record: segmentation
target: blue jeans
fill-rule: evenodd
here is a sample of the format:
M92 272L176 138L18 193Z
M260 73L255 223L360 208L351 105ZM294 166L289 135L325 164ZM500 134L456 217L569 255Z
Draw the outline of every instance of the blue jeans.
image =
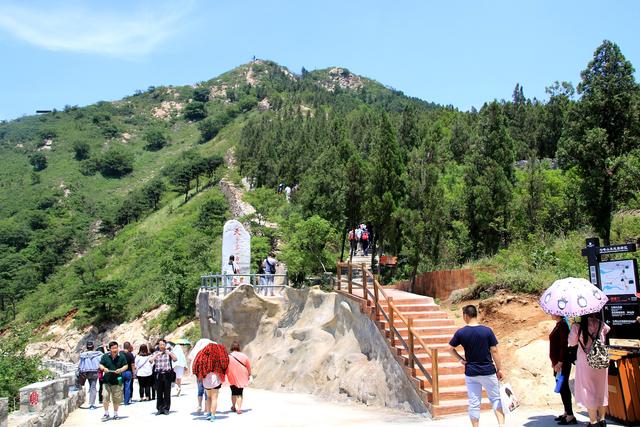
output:
M482 395L482 387L486 390L489 399L492 405L493 410L495 411L502 408L500 395L500 386L496 374L481 376L466 376L465 380L467 388L469 405L469 417L474 419L479 420L480 416L480 412Z
M122 373L123 384L124 390L124 404L126 405L130 404L131 398L131 392L132 372L130 371L126 371Z
M206 395L205 390L202 379L201 381L199 378L197 381L198 392L197 396L200 397L204 396L204 399L207 400L207 393Z

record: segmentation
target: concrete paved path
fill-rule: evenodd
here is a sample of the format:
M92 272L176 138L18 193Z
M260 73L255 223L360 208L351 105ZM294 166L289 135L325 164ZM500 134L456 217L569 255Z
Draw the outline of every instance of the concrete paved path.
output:
M241 416L231 412L230 390L223 387L220 393L217 420L208 423L205 417L194 412L197 403L195 386L193 378L186 378L181 397L172 396L171 415L155 415L155 401L147 402L138 402L137 383L134 390L134 404L120 407L119 414L123 419L102 422L103 409L89 410L86 404L72 413L63 425L67 427L82 427L106 424L112 427L168 426L177 427L204 425L262 427L324 427L328 426L361 427L414 426L423 425L438 427L464 427L470 425L466 416L431 421L422 416L389 409L368 407L357 404L344 404L328 402L311 395L296 393L284 393L253 389L245 390L245 411ZM511 426L542 427L556 427L553 416L558 410L522 408L507 422ZM495 416L489 412L481 415L481 426L496 426ZM586 421L585 415L578 415L579 421ZM620 424L609 423L610 427Z

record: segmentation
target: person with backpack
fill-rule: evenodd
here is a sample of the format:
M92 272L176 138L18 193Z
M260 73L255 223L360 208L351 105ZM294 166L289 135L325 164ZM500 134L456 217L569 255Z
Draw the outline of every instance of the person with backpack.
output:
M270 252L268 256L265 260L265 272L267 275L267 287L265 290L265 295L267 294L267 290L270 290L270 296L274 296L274 275L276 274L277 266L277 260L274 252Z
M606 337L611 328L594 314L581 315L580 322L572 325L568 339L568 346L578 346L576 363L575 386L575 397L577 402L587 408L590 421L586 426L606 426L605 416L608 403L608 354L604 345Z
M362 253L362 232L363 234L362 226L358 226L355 231L355 235L357 247L356 252L358 255Z
M364 227L361 235L362 247L364 256L368 256L369 236L369 232L366 227L365 225Z
M94 345L93 341L88 341L86 345L86 351L81 353L78 367L79 379L79 386L80 388L84 387L85 382L89 381L89 409L95 409L97 408L95 404L97 393L97 387L98 375L100 368L100 360L102 356L101 352L94 349Z
M350 252L349 257L351 258L355 255L357 248L357 242L355 234L355 228L351 228L348 233L348 238L350 246Z
M240 352L240 346L238 342L234 341L231 346L231 353L229 353L229 365L226 373L228 382L230 383L232 403L231 411L242 414L243 390L245 388L249 385L251 373L251 366L248 358L244 353Z
M154 363L154 369L156 377L156 381L157 401L156 400L157 415L168 415L170 411L171 401L171 386L175 379L175 374L173 370L173 362L177 362L177 356L167 349L167 341L161 338L158 342L158 350L152 357L150 362Z

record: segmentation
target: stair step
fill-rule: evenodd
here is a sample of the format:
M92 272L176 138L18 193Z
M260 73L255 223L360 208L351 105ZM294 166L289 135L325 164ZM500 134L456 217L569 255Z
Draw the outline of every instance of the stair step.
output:
M466 386L465 377L463 374L448 374L446 375L439 375L438 378L439 383L439 387L445 387ZM419 374L414 378L420 382L421 388L426 390L430 389L430 385L425 376Z
M464 375L464 367L460 363L450 362L444 362L438 364L438 371L439 375ZM408 374L414 376L418 374L422 375L422 372L416 364L413 371L409 367L409 360L407 356L401 356L403 361L405 365L405 369ZM428 362L420 360L422 365L431 375L432 367L430 361Z
M433 417L437 418L451 415L466 414L468 413L468 399L461 399L457 400L440 401L440 405L433 405ZM481 406L481 410L487 410L492 409L490 402L482 402Z
M441 311L439 305L433 304L422 303L420 304L416 304L396 305L396 309L402 313L411 312L437 311Z

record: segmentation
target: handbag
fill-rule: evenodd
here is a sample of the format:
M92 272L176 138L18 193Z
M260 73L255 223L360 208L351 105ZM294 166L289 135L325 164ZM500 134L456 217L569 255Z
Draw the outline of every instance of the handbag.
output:
M170 356L168 356L169 358L170 365L169 378L171 383L174 383L176 380L176 373L173 369L172 362L172 360Z
M589 335L593 342L588 352L584 345L580 342L582 348L586 355L586 359L588 366L594 369L604 369L609 367L609 362L608 347L600 339L600 333L602 326L602 321L599 321L599 326L598 331L595 336Z
M508 383L501 383L500 388L500 393L501 403L502 409L504 414L507 415L515 411L515 409L519 407L519 402L513 390L512 386Z

